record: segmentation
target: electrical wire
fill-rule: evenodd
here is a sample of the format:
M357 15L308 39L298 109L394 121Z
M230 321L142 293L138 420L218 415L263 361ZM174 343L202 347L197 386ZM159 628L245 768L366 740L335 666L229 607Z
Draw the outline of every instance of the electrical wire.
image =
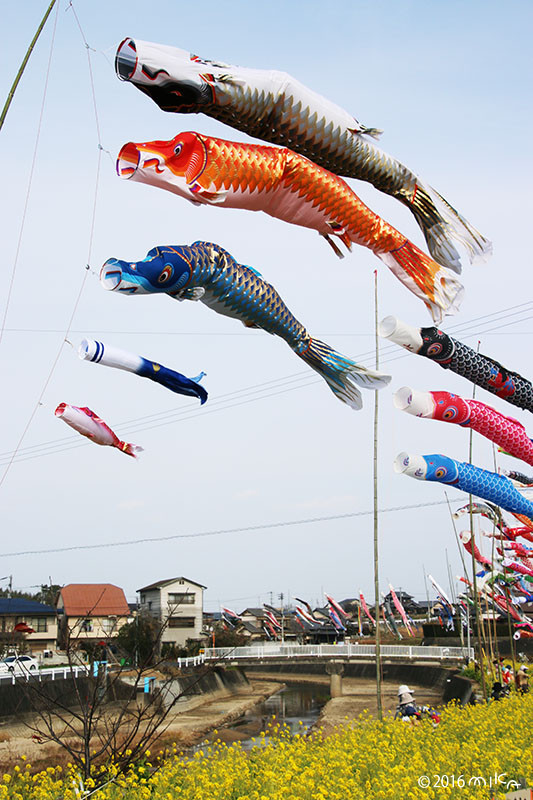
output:
M308 369L285 377L268 381L228 393L210 402L206 409L174 409L143 416L114 425L121 435L126 435L192 419L198 416L239 406L262 399L286 393L298 389L321 383L321 379L313 376ZM24 461L88 445L88 443L74 436L19 449L16 462ZM529 302L512 307L451 326L449 330L454 333L459 329L475 327L477 335L488 330L479 331L484 319L486 325L496 323L494 327L487 330L497 329L518 323L523 320L514 320L501 325L501 320L509 319L524 312L513 310L533 305ZM382 363L389 363L410 355L392 343L382 348ZM356 356L357 361L364 363L365 359L370 362L373 358L373 350ZM6 463L5 458L11 456L10 452L0 454L0 466ZM236 400L230 401L232 397Z
M374 510L349 512L342 514L323 516L290 521L283 521L243 527L213 530L202 532L178 534L172 534L164 536L151 537L86 545L78 544L66 547L48 548L37 550L28 550L4 553L0 553L1 558L85 550L92 550L182 539L193 539L239 533L251 532L263 530L290 527L297 525L310 524L321 522L374 515ZM439 500L430 502L397 506L380 509L379 514L441 505L446 504L447 500Z

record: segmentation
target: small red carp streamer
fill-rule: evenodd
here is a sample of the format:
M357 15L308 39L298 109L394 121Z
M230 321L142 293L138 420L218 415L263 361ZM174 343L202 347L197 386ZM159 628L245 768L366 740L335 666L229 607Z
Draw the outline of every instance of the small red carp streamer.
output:
M126 454L135 458L139 457L138 453L143 451L142 447L122 441L118 437L106 423L87 407L76 407L61 402L55 410L55 415L79 433L99 445L115 447Z

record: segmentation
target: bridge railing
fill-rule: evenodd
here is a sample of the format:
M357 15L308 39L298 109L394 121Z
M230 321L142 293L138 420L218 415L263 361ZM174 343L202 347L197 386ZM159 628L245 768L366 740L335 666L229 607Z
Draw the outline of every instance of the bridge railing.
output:
M204 654L206 660L224 660L284 658L291 659L302 657L333 658L343 657L348 658L375 658L375 645L365 644L328 644L312 645L270 644L230 648L206 648ZM381 645L381 657L406 660L431 660L436 661L474 659L474 648L397 645Z

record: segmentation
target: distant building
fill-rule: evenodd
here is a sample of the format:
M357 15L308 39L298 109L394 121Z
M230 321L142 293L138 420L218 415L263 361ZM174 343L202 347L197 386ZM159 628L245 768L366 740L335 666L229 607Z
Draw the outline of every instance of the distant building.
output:
M203 591L207 587L181 576L155 582L138 590L140 596L139 611L149 614L161 623L163 629L161 640L161 645L172 645L183 648L187 639L197 639L202 638L201 633L203 629Z
M95 642L108 639L116 635L121 626L128 622L131 614L123 589L112 584L68 584L59 591L56 606L59 622L59 644L62 649L75 642L80 643L90 641Z
M46 605L33 600L18 598L0 598L0 643L6 649L26 650L27 648L34 654L51 649L55 649L58 631L56 612L52 606Z

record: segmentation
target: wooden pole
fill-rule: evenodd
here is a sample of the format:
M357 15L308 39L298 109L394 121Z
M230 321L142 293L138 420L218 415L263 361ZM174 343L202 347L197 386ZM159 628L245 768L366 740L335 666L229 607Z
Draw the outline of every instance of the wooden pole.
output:
M485 677L485 672L483 662L483 653L481 641L482 629L481 624L481 617L479 609L479 600L477 590L476 562L474 553L475 547L475 542L473 518L473 495L469 494L469 509L470 529L471 537L470 541L471 545L471 553L473 598L475 606L475 614L478 650L479 660L481 675L482 693L485 700L487 699L487 691ZM472 464L473 448L473 430L470 428L469 437L469 463ZM474 385L472 397L475 398L476 385ZM478 340L477 352L479 353L480 342Z
M380 600L379 587L379 559L378 536L378 413L379 409L378 398L378 390L376 390L374 408L374 445L373 468L373 488L374 546L374 584L376 631L375 641L376 673L377 717L381 721L383 717L381 680L380 621L379 604ZM376 370L379 370L379 347L378 324L378 296L377 269L374 274L375 324L375 362Z
M52 0L31 42L25 55L9 93L5 104L0 115L0 131L2 127L9 108L16 90L33 49L55 4L56 0Z

